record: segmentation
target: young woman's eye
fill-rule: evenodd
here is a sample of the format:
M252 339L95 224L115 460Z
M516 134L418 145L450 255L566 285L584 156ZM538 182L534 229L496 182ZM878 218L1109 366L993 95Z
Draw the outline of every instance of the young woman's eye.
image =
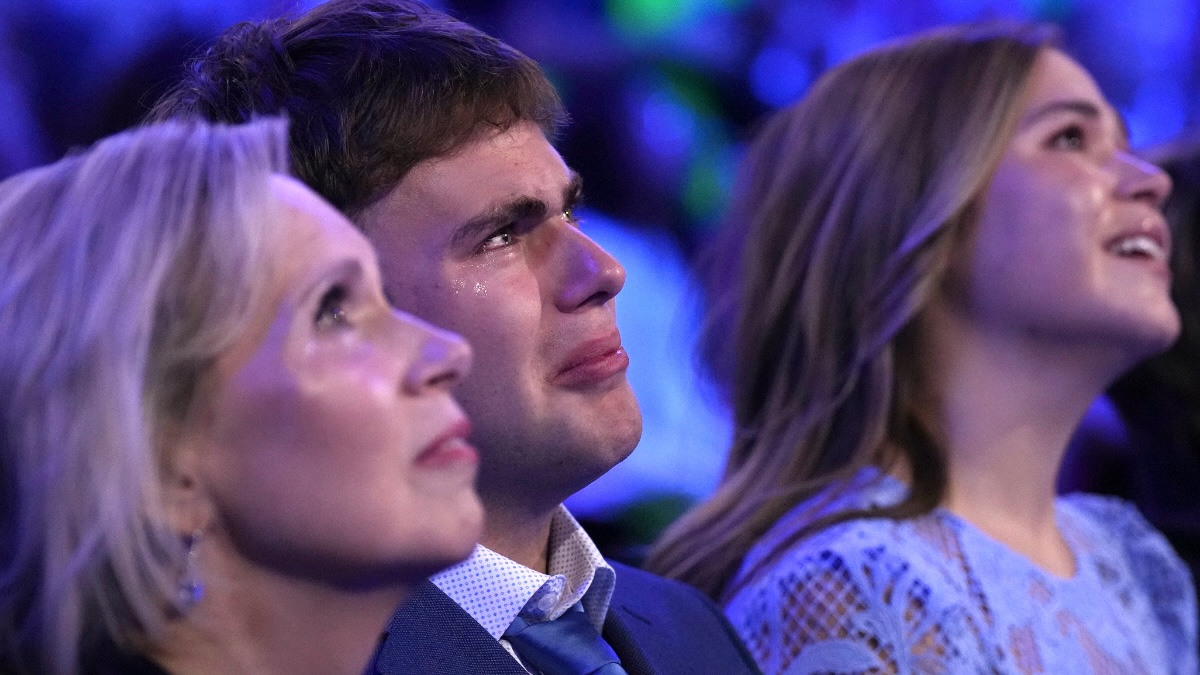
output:
M339 284L330 288L322 297L314 318L314 324L319 328L333 328L347 324L347 319L345 306L348 295L347 289Z
M502 248L510 245L515 242L515 237L512 226L506 226L485 239L480 246L480 251L487 251Z
M1049 146L1053 149L1064 150L1082 150L1085 146L1085 133L1083 128L1078 125L1072 125L1063 129L1052 136L1049 142Z
M561 215L564 220L568 223L573 224L579 224L579 218L576 214L573 207L569 207L564 209Z

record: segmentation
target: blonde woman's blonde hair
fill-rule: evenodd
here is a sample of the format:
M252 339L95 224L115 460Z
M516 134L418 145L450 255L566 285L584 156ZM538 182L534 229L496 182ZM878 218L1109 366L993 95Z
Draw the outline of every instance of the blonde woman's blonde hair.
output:
M745 159L715 268L731 270L713 277L704 347L708 363L728 392L735 418L735 433L725 473L715 495L672 526L652 551L648 568L696 586L714 598L726 599L757 572L739 569L748 550L778 520L797 505L869 465L888 467L901 454L913 471L912 489L904 502L869 514L899 518L925 514L939 503L945 490L945 464L929 425L917 415L912 342L914 321L945 277L955 246L973 222L980 199L1008 143L1030 71L1051 35L1040 27L994 25L942 28L874 49L825 73L801 102L777 114L766 126ZM813 523L766 555L757 569L764 569L798 539L832 523L869 513L843 512Z
M167 522L162 487L170 462L169 431L187 420L199 377L245 328L252 305L263 290L279 226L278 207L269 189L269 176L287 171L286 122L265 118L240 127L188 121L166 122L117 135L49 166L28 171L0 183L0 461L0 671L74 673L98 644L136 650L158 637L168 620L183 610L176 598L186 548Z

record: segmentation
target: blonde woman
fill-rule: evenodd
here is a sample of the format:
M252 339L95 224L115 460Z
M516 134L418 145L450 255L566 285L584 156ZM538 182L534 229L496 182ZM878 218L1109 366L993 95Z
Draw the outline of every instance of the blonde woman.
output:
M470 554L481 527L481 508L472 487L477 462L464 417L447 391L469 365L464 341L390 309L381 292L375 256L366 241L341 215L285 173L286 124L265 119L240 128L178 121L104 139L90 150L0 183L0 500L0 671L22 673L361 673L391 613L421 578Z
M1179 332L1179 317L1169 298L1168 232L1159 209L1171 186L1163 172L1130 154L1125 127L1087 72L1032 28L985 26L938 30L870 51L826 73L803 101L773 118L748 155L730 220L741 256L736 280L717 302L712 327L733 329L714 364L727 375L736 416L736 433L725 478L715 496L676 525L655 550L651 568L694 584L725 603L727 615L767 673L851 672L1196 673L1196 605L1189 576L1167 543L1125 502L1087 496L1055 499L1055 478L1068 438L1092 399L1123 370L1168 346Z

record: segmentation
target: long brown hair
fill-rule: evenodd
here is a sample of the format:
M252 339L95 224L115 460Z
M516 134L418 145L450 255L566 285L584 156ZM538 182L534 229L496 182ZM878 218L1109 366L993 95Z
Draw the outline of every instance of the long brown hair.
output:
M902 457L912 470L912 488L904 500L889 508L838 513L816 520L776 546L755 569L738 575L743 584L804 536L836 522L869 514L902 519L928 512L942 500L947 472L931 426L916 414L917 374L913 372L914 321L945 277L954 246L974 220L977 203L1005 149L1029 73L1050 36L1044 28L1009 24L942 28L872 50L829 71L819 79L805 99L772 118L747 154L716 259L727 261L710 280L710 309L702 345L708 365L729 394L736 426L725 473L715 495L672 525L651 553L648 568L686 582L721 600L738 590L729 586L751 546L779 519L798 504L870 465L886 467Z

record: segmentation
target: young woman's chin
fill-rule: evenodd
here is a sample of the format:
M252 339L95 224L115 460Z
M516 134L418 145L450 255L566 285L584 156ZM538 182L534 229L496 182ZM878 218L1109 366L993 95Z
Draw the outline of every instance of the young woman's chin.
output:
M1174 306L1167 302L1160 308L1141 307L1131 312L1118 312L1111 316L1099 319L1087 330L1083 331L1079 342L1082 354L1089 355L1091 365L1108 370L1108 378L1113 380L1139 363L1168 349L1178 338L1181 328L1180 318Z
M1141 361L1165 351L1173 345L1180 335L1181 329L1181 321L1178 313L1172 305L1170 312L1163 312L1161 317L1154 321L1148 321L1130 337L1129 342L1131 347L1129 361L1125 369L1132 367Z

